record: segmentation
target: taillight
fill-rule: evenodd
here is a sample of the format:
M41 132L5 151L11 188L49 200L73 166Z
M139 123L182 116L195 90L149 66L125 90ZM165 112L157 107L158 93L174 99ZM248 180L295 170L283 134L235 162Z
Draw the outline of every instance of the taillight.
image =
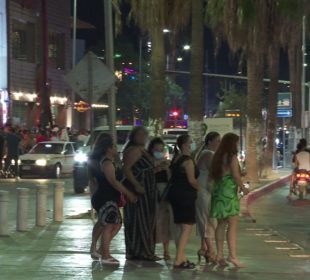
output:
M297 173L296 177L299 179L309 179L310 177L310 175L306 173Z

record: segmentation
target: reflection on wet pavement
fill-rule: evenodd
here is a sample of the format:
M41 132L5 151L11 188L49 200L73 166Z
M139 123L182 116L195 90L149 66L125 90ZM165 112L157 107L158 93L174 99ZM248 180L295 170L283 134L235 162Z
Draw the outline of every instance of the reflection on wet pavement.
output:
M87 212L89 208L89 197L85 195L72 195L68 190L65 199L65 213L67 217L63 223L54 223L50 222L45 228L31 227L28 232L15 232L12 225L10 232L10 237L0 237L0 280L26 280L30 279L41 280L68 280L74 279L78 280L91 279L99 280L104 279L113 280L124 279L128 280L139 279L171 279L175 280L196 279L210 279L255 280L265 279L269 280L310 279L310 273L309 252L305 250L276 250L276 247L296 247L296 244L285 238L281 231L263 223L258 218L258 224L249 223L246 219L241 221L238 233L238 250L241 261L246 264L247 268L238 270L232 267L222 268L216 265L205 265L204 262L193 270L181 270L173 269L173 260L166 262L126 261L123 229L112 242L111 251L112 255L120 261L120 265L115 267L102 264L98 261L93 261L90 257L89 250L93 221L84 217L88 215L81 215L82 219L72 219L72 216ZM190 260L196 262L197 258L196 254L199 247L199 241L193 232L187 252ZM270 208L269 216L277 207L265 205L266 209L260 211L267 217L268 206ZM171 256L175 254L174 242L170 242ZM162 256L162 246L158 245L157 254ZM14 208L10 217L14 219ZM15 194L12 189L12 200Z

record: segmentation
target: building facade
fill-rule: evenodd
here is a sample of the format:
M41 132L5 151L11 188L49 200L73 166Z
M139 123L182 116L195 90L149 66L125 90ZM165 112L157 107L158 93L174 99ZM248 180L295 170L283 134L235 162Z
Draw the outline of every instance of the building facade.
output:
M7 71L8 67L8 50L7 45L8 47L7 34L7 10L6 1L0 1L0 70L0 127L7 122L8 110L8 75Z
M70 97L70 89L64 80L64 75L71 69L71 51L70 0L11 0L7 2L8 20L8 44L9 48L8 81L9 103L9 115L13 124L29 128L39 125L43 126L47 125L56 124L63 127L67 125L68 105Z

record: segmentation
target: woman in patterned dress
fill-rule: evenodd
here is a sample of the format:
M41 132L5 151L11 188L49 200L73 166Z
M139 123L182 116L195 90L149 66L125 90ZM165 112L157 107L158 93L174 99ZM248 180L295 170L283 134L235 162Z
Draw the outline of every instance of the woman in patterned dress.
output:
M156 214L157 192L153 161L150 155L146 152L145 147L147 140L147 130L143 127L135 127L131 132L128 143L125 148L123 162L123 169L126 179L124 185L138 195L138 202L134 204L127 204L124 208L125 241L126 245L126 259L134 259L156 261L160 259L155 254L155 236Z

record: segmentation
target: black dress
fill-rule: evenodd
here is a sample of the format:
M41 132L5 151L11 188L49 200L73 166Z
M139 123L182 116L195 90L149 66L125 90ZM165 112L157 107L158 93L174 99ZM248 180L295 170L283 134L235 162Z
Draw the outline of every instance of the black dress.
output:
M170 168L172 173L171 184L168 195L168 199L170 202L173 210L174 218L174 222L177 224L192 224L196 223L195 203L197 198L197 190L193 188L189 182L186 174L185 169L182 165L186 160L193 160L190 156L182 155L179 159L172 163ZM199 174L199 169L194 162L195 168L195 178L198 178Z
M103 226L109 224L120 224L122 220L118 205L118 202L120 198L120 193L109 183L101 169L101 163L105 161L112 161L106 158L101 161L102 162L93 159L89 161L89 168L91 176L95 177L97 182L97 186L98 186L96 190L92 196L91 201L93 207L96 211L98 215L98 219ZM120 170L116 170L116 177L119 181L122 176Z
M150 259L154 258L155 252L155 236L156 214L157 192L154 170L154 166L151 160L147 154L144 151L141 157L132 167L133 174L138 182L144 187L145 193L139 196L137 203L127 203L124 208L125 244L126 242L126 255L128 259ZM125 180L123 185L132 190L132 186L129 181Z

